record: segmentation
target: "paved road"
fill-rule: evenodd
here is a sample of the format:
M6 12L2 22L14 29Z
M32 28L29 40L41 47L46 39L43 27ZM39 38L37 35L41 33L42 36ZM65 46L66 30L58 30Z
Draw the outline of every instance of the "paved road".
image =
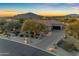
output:
M52 56L54 55L47 52L41 50L28 45L23 44L16 42L8 40L2 39L0 39L0 56Z
M53 31L51 36L44 38L44 40L36 44L35 46L39 47L43 49L47 49L52 43L55 44L62 38L64 34L64 30L56 30L54 31ZM42 40L42 39L41 38L41 40Z

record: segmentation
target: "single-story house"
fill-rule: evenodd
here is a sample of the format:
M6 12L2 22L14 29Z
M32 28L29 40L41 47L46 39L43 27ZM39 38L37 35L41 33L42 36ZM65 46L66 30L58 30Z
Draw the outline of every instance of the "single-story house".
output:
M53 30L51 31L56 30L60 30L64 29L64 24L58 21L54 20L37 20L39 21L35 20L37 22L38 22L42 23L46 25L48 30L50 31Z

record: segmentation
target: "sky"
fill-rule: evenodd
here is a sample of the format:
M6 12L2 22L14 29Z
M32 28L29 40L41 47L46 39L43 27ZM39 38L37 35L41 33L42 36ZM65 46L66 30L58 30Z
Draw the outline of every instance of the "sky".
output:
M77 3L0 3L0 16L13 16L19 14L31 12L34 13L45 16L61 16L69 14L79 14L79 4Z

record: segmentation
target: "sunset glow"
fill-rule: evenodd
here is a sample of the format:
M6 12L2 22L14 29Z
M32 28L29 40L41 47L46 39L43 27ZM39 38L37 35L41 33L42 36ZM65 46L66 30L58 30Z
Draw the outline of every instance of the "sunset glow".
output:
M23 12L19 12L14 10L0 10L0 16L14 16L18 14L23 14Z
M78 14L79 14L79 4L71 3L73 4L65 3L37 3L39 4L35 3L3 3L1 4L0 5L0 16L13 16L19 14L31 12L39 15L48 16L63 16L69 14L75 14L73 13Z

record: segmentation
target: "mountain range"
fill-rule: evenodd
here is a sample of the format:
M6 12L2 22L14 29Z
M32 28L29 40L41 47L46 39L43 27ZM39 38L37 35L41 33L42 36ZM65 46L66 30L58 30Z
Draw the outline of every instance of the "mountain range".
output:
M65 16L69 16L78 17L79 15L79 14L70 14Z
M20 14L19 14L13 17L14 18L29 18L38 19L43 16L40 16L40 15L29 12L30 13ZM66 16L79 17L79 14L67 14L69 15L64 15ZM46 17L48 17L47 15ZM51 17L53 17L52 15Z
M31 12L27 12L29 13L20 14L10 17L3 17L5 18L9 18L18 19L25 18L23 19L27 18L38 19L40 19L42 17L44 16L42 16ZM74 17L79 17L79 14L67 14L69 15L65 15L65 17L71 16ZM50 18L49 16L45 16L45 17L49 17ZM52 15L51 17L53 17Z
M30 12L29 13L19 14L15 16L12 17L16 19L25 18L29 18L36 19L40 19L41 16Z

